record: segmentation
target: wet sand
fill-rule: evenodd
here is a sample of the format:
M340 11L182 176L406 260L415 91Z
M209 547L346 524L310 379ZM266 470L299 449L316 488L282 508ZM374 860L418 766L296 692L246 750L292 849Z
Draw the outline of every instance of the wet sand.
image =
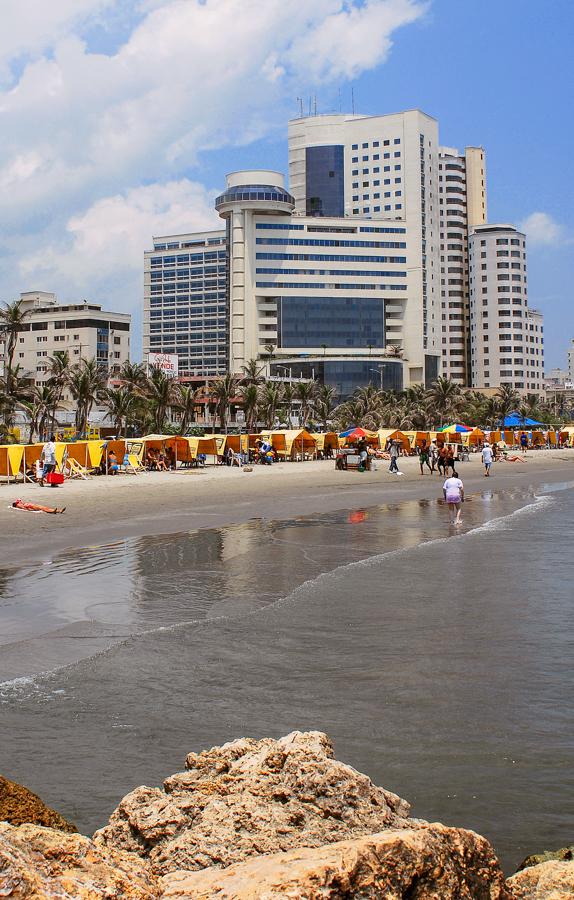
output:
M143 473L136 476L94 477L87 481L69 481L61 488L6 484L0 486L0 561L5 565L41 559L63 549L104 543L123 538L242 523L254 518L277 519L413 499L434 499L441 496L441 479L436 475L420 475L418 458L400 459L401 477L388 474L388 462L379 460L377 472L336 472L333 461L310 461L303 463L282 463L269 467L255 466L251 472L221 466L165 473ZM472 454L469 462L459 464L459 472L469 493L489 487L495 491L571 480L574 472L574 450L528 452L524 462L496 464L488 482L484 476L479 454ZM11 502L18 497L28 501L67 507L64 516L54 516L10 509Z

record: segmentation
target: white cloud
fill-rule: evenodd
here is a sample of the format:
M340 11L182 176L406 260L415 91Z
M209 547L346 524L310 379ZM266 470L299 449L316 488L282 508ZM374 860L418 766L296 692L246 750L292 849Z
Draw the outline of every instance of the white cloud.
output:
M75 27L112 4L115 0L39 0L2 0L2 27L0 31L0 74L6 77L9 72L9 63L22 56L33 56L45 50Z
M152 234L207 226L212 219L210 193L188 179L209 149L243 145L285 126L298 95L306 95L322 84L324 92L386 60L395 30L423 16L428 0L116 0L4 0L0 48L0 126L0 249L4 249L0 296L12 295L29 286L23 278L43 278L44 287L69 295L74 286L92 298L102 284L124 284L119 306L129 308L141 300L141 258Z
M520 230L526 234L530 244L535 245L548 245L560 243L565 239L563 226L559 224L548 214L544 212L533 212L525 219L519 225Z
M214 191L209 192L200 184L184 179L163 184L154 184L131 189L124 195L111 196L98 201L82 214L71 218L67 224L65 238L55 243L48 243L39 250L27 254L21 259L20 268L23 279L41 279L63 283L83 294L92 287L99 289L117 276L122 280L136 274L141 277L144 249L151 249L151 237L197 230L222 228L222 221L213 208Z

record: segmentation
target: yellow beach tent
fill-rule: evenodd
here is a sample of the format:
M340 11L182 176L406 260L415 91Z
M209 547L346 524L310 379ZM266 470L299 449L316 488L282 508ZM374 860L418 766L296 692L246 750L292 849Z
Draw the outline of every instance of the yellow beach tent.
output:
M422 446L423 441L426 441L427 447L431 442L430 433L426 431L406 430L402 433L406 435L410 443L411 449Z
M400 442L402 450L406 453L410 453L411 445L410 441L407 435L398 429L379 429L377 433L381 449L385 449L387 442L390 439Z
M24 452L24 446L20 444L14 444L10 445L0 445L0 476L4 476L8 478L18 476L23 462Z
M336 450L339 445L339 439L337 433L333 432L327 432L323 433L311 433L311 437L315 440L317 450L323 452L326 450Z
M303 457L309 453L315 454L317 446L316 442L312 435L304 429L299 430L293 429L293 430L261 432L260 438L267 440L280 457L294 459L299 453Z

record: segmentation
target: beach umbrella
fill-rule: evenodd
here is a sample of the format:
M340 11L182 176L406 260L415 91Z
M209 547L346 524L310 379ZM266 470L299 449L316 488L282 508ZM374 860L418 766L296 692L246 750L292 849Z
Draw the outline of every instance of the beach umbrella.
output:
M529 426L529 427L542 426L543 424L532 419L523 417L516 412L515 412L504 418L503 426L509 428L523 428Z
M458 433L463 433L470 432L473 430L472 428L460 423L453 423L453 424L445 426L439 429L437 433L451 432Z
M353 438L370 437L371 433L359 427L353 427L339 434L339 437L348 438Z

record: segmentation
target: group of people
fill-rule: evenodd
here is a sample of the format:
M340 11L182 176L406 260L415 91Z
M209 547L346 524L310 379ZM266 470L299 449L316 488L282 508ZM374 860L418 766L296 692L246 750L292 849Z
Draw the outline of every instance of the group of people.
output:
M449 444L444 444L438 447L434 440L430 445L423 438L419 450L419 456L420 472L423 476L425 465L429 470L432 475L436 470L438 475L448 476L450 470L453 475L457 458L455 445Z

